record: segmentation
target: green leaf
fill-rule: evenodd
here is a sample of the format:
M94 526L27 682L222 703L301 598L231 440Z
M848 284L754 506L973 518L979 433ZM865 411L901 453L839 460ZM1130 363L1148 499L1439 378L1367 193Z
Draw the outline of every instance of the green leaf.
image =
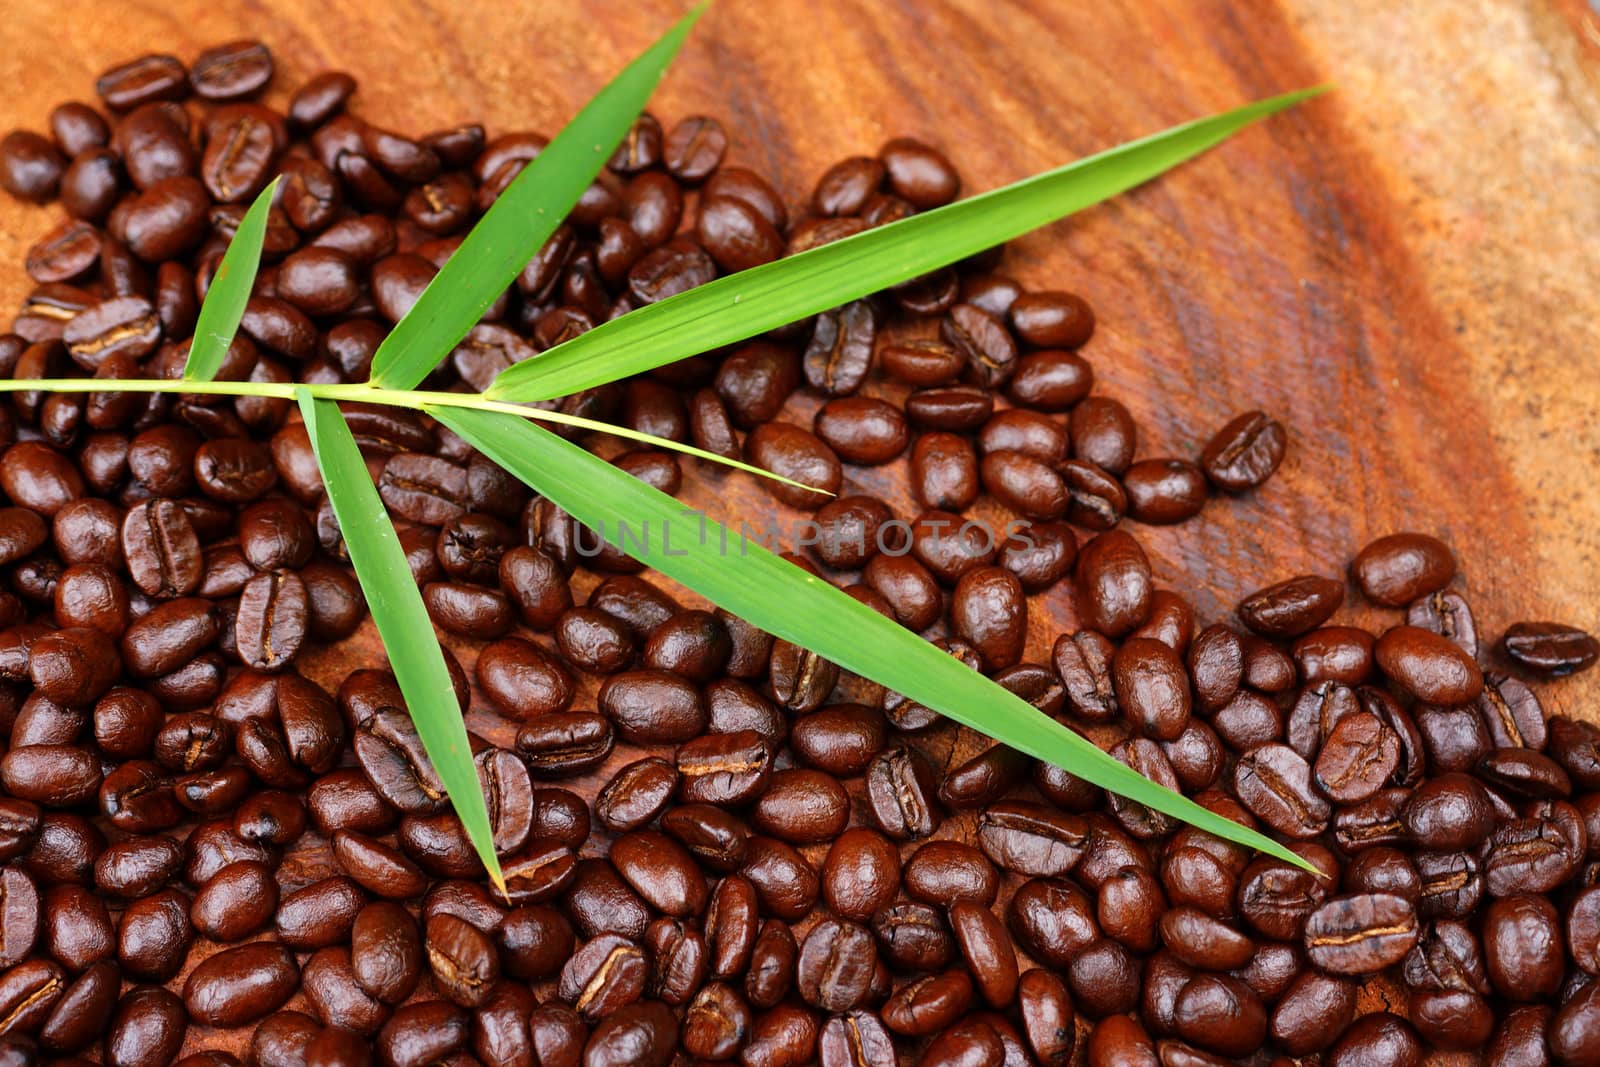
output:
M1300 866L1305 864L1286 848L1156 784L1100 750L1094 744L904 628L817 577L748 541L550 432L501 413L430 406L429 413L510 472L596 531L616 531L619 520L646 534L642 550L630 539L630 554L752 624L821 655L843 667L936 710L1019 751L1061 767L1104 788L1210 832Z
M394 389L414 388L455 347L555 231L616 149L706 5L701 3L606 85L510 183L379 347L372 361L371 384Z
M485 394L496 399L528 402L567 395L737 342L917 277L1015 237L1143 183L1214 146L1247 125L1324 91L1314 88L1265 99L1225 113L1180 125L1005 187L705 284L601 325L536 357L504 369Z
M199 313L182 377L189 381L212 381L218 372L237 331L256 279L267 226L267 217L281 177L273 179L257 197L241 220L214 274Z
M452 682L430 620L402 548L348 426L334 401L315 399L303 386L298 392L300 407L328 494L366 600L420 738L477 853L493 882L505 894L504 880L495 851L485 801Z

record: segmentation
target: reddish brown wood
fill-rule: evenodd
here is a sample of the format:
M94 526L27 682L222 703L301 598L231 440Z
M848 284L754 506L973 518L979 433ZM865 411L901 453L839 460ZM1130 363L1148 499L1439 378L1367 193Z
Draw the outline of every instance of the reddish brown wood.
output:
M733 132L732 159L771 173L796 203L828 163L906 133L944 145L977 191L1245 99L1330 80L1340 91L1255 130L1163 181L1013 244L1006 267L1032 287L1071 287L1094 303L1102 328L1087 350L1103 391L1127 402L1141 421L1143 454L1190 454L1234 411L1259 405L1283 417L1294 433L1290 460L1264 491L1219 503L1180 529L1141 530L1161 578L1216 618L1253 587L1308 569L1334 573L1365 540L1400 528L1430 530L1454 545L1486 635L1519 618L1557 618L1594 629L1600 594L1600 393L1592 367L1600 331L1591 303L1600 286L1600 206L1592 179L1600 117L1600 24L1582 0L1467 0L1453 4L1182 1L1160 4L771 2L724 1L705 19L652 105L667 118L702 110L723 117ZM676 0L495 6L324 2L114 4L69 0L17 7L0 24L0 84L7 85L6 123L39 128L56 100L91 97L95 73L142 50L166 50L190 59L202 46L245 35L269 41L279 60L278 101L309 72L338 65L361 78L357 108L368 119L417 132L476 117L492 128L553 130L682 8ZM14 307L28 288L20 258L56 215L1 202L0 307ZM701 469L684 495L717 515L770 506L749 479ZM352 642L314 656L306 670L332 689L349 669L379 657L368 630ZM1540 688L1549 711L1593 716L1600 673ZM1047 595L1033 615L1032 652L1073 623L1066 588ZM308 880L326 859L314 849L297 857L289 877ZM471 726L506 741L509 725L475 709ZM880 492L900 474L857 471L853 484ZM982 743L969 736L941 739L949 759L970 754ZM790 415L808 420L815 401L797 397ZM1374 623L1384 617L1356 605L1345 616Z

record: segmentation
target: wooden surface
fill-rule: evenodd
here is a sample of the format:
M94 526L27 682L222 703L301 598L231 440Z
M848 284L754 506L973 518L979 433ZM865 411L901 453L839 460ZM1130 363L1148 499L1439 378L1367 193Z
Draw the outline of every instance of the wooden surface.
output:
M1335 574L1367 539L1401 528L1435 532L1455 547L1486 639L1521 617L1600 625L1600 331L1593 300L1600 287L1600 24L1581 0L1485 0L1399 5L1383 0L1152 3L721 0L697 30L651 106L667 120L700 110L723 117L733 135L730 160L766 171L795 204L829 163L903 133L940 143L979 191L1173 123L1297 86L1333 81L1339 92L1260 127L1154 185L1013 244L1005 269L1035 288L1070 287L1094 304L1101 326L1087 350L1103 392L1127 402L1141 422L1141 455L1190 454L1234 411L1262 406L1291 427L1290 459L1264 491L1211 505L1200 519L1175 529L1134 528L1155 558L1158 580L1185 593L1210 620L1260 584L1309 570ZM361 79L355 110L367 119L417 133L465 119L550 133L684 7L679 1L474 5L407 2L99 3L67 1L12 10L0 24L3 124L41 128L53 102L91 96L96 73L140 51L170 51L188 60L204 45L248 35L267 41L278 58L277 101L310 72L337 65ZM0 308L14 307L28 288L21 256L57 214L0 201ZM713 475L685 494L717 515L768 504L765 494L741 478ZM1600 672L1540 687L1547 710L1594 715ZM1063 588L1033 614L1034 657L1072 620ZM370 639L317 659L309 672L328 684L374 653ZM475 711L472 726L504 739L507 725ZM807 423L815 402L797 397L790 414ZM1358 606L1346 617L1379 620Z

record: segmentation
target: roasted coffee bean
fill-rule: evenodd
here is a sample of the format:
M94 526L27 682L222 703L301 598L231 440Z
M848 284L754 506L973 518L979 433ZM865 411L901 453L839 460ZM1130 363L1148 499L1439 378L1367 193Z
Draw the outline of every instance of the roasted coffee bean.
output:
M845 828L849 815L849 796L834 778L820 771L797 769L775 771L752 812L752 823L756 830L795 844L819 844L836 840Z
M949 908L948 915L956 941L983 998L994 1008L1004 1008L1014 999L1019 973L1014 948L1002 925L987 906L969 901L958 901Z
M868 920L891 903L900 887L901 879L898 851L889 839L876 831L865 828L851 828L838 835L830 847L823 864L821 886L831 910L841 917L859 922Z
M185 509L174 501L158 500L140 504L129 511L123 523L121 536L124 556L135 584L150 596L168 599L193 592L199 584L204 564L197 533Z
M991 806L979 817L978 840L985 854L1002 868L1030 876L1058 876L1070 870L1081 857L1087 838L1087 827L1079 818L1044 806L1018 801L1008 801Z
M666 914L681 917L697 915L703 910L708 896L705 880L688 852L672 838L655 831L633 831L617 839L612 846L611 859L620 874L650 904Z
M953 810L979 809L997 800L1025 777L1029 764L1028 758L1005 745L995 745L951 770L941 785L938 794L941 803Z
M852 301L836 310L828 310L817 317L802 362L807 384L830 397L843 397L859 390L872 363L872 345L877 337L877 320L868 301Z
M1586 632L1561 623L1547 622L1519 622L1508 628L1502 640L1502 645L1508 656L1520 666L1553 677L1560 677L1589 668L1600 656L1600 642Z
M803 943L798 960L798 989L803 999L823 1010L837 1012L848 1011L862 1003L868 993L877 957L875 940L867 929L855 923L825 920L812 929Z
M1387 894L1367 894L1334 898L1307 917L1304 939L1306 951L1312 962L1330 973L1352 975L1372 973L1399 961L1417 941L1419 930L1416 911L1409 901Z
M395 1012L378 1033L375 1044L382 1062L400 1067L420 1067L446 1059L466 1048L470 1038L469 1019L465 1011L446 1001L430 1000L408 1005Z
M1471 850L1483 842L1495 828L1495 816L1488 794L1476 780L1464 774L1450 773L1428 781L1414 791L1400 811L1402 823L1413 840L1430 848L1452 851Z
M449 914L436 914L427 921L424 948L436 988L449 999L464 1007L473 1008L481 1006L488 998L499 976L499 961L493 941L466 921Z
M705 981L708 968L706 941L694 926L681 921L663 917L653 921L645 931L645 943L651 963L646 989L650 995L676 1006L686 1004Z
M228 942L241 940L264 927L278 908L278 887L270 868L256 861L241 861L222 868L200 888L191 905L191 921L196 930L212 940Z
M1077 602L1081 616L1091 628L1111 638L1120 638L1144 622L1148 616L1151 592L1150 566L1143 549L1133 537L1120 531L1111 531L1092 538L1082 546L1078 554L1075 575Z
M1283 834L1302 839L1314 837L1326 827L1331 813L1330 806L1313 788L1311 767L1293 749L1281 744L1267 744L1255 749L1239 760L1233 771L1233 787L1241 802L1254 814Z
M1255 632L1266 637L1290 637L1297 636L1323 624L1343 602L1344 592L1341 582L1306 574L1259 590L1240 602L1238 613L1241 620Z
M792 922L805 914L814 904L820 892L819 878L804 856L788 844L771 838L753 836L748 843L745 863L739 871L755 887L762 911Z
M737 817L714 805L702 804L686 804L670 808L660 820L662 829L675 838L703 863L717 870L727 871L737 869L743 862L750 832Z
M1318 754L1314 767L1316 785L1326 796L1338 803L1347 804L1364 800L1376 793L1397 769L1401 744L1396 734L1373 715L1363 712L1342 718L1332 729Z
M1203 450L1201 464L1207 475L1216 486L1230 492L1241 492L1258 486L1271 477L1283 460L1287 443L1287 436L1283 426L1265 413L1254 411L1237 416L1214 435Z
M184 1004L191 1018L206 1025L227 1027L242 1026L281 1008L298 986L299 970L291 953L281 946L268 942L258 942L224 950L208 957L190 973L184 984Z
M32 131L13 130L0 141L0 186L12 195L21 199L42 203L55 197L66 163L57 147L48 139Z
M1424 629L1449 639L1462 648L1469 656L1476 657L1478 652L1478 640L1473 616L1469 605L1459 593L1447 590L1419 598L1408 606L1406 624Z
M311 883L284 895L277 908L274 923L278 937L285 944L297 950L312 950L343 942L349 937L352 925L367 899L359 885L348 876L334 875Z
M1163 642L1142 638L1131 638L1119 648L1112 660L1112 678L1118 703L1130 720L1147 736L1158 740L1171 741L1181 735L1188 722L1190 707L1190 690L1183 663L1177 652Z
M308 1001L325 1025L350 1030L367 1037L378 1031L389 1016L389 1008L366 993L353 976L350 951L341 945L317 950L305 963L302 970L302 987Z
M119 924L117 954L119 963L128 974L147 981L160 982L171 979L181 968L194 933L189 918L190 900L177 890L164 889L132 901L124 911Z
M1397 626L1387 631L1378 641L1375 652L1379 668L1403 690L1420 700L1437 704L1462 704L1474 700L1482 692L1483 680L1479 667L1461 648L1446 638L1414 626Z
M1571 805L1561 801L1543 801L1530 804L1524 817L1511 819L1498 826L1490 837L1484 865L1484 886L1492 896L1499 897L1522 893L1546 893L1571 878L1581 862L1586 834L1582 819Z
M1363 548L1351 565L1352 576L1368 598L1380 604L1398 607L1439 592L1455 574L1455 560L1448 547L1435 538L1424 534L1398 533L1377 539Z
M892 838L905 839L928 836L936 829L940 821L933 803L935 786L932 769L922 755L913 749L897 747L885 750L874 757L866 772L868 801L874 819L882 830Z

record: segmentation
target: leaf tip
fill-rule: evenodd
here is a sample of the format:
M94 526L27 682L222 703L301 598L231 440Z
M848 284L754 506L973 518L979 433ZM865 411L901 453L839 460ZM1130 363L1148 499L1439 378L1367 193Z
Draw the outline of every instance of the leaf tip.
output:
M499 864L498 859L491 851L486 865L488 876L495 890L508 906L512 904L507 885Z

